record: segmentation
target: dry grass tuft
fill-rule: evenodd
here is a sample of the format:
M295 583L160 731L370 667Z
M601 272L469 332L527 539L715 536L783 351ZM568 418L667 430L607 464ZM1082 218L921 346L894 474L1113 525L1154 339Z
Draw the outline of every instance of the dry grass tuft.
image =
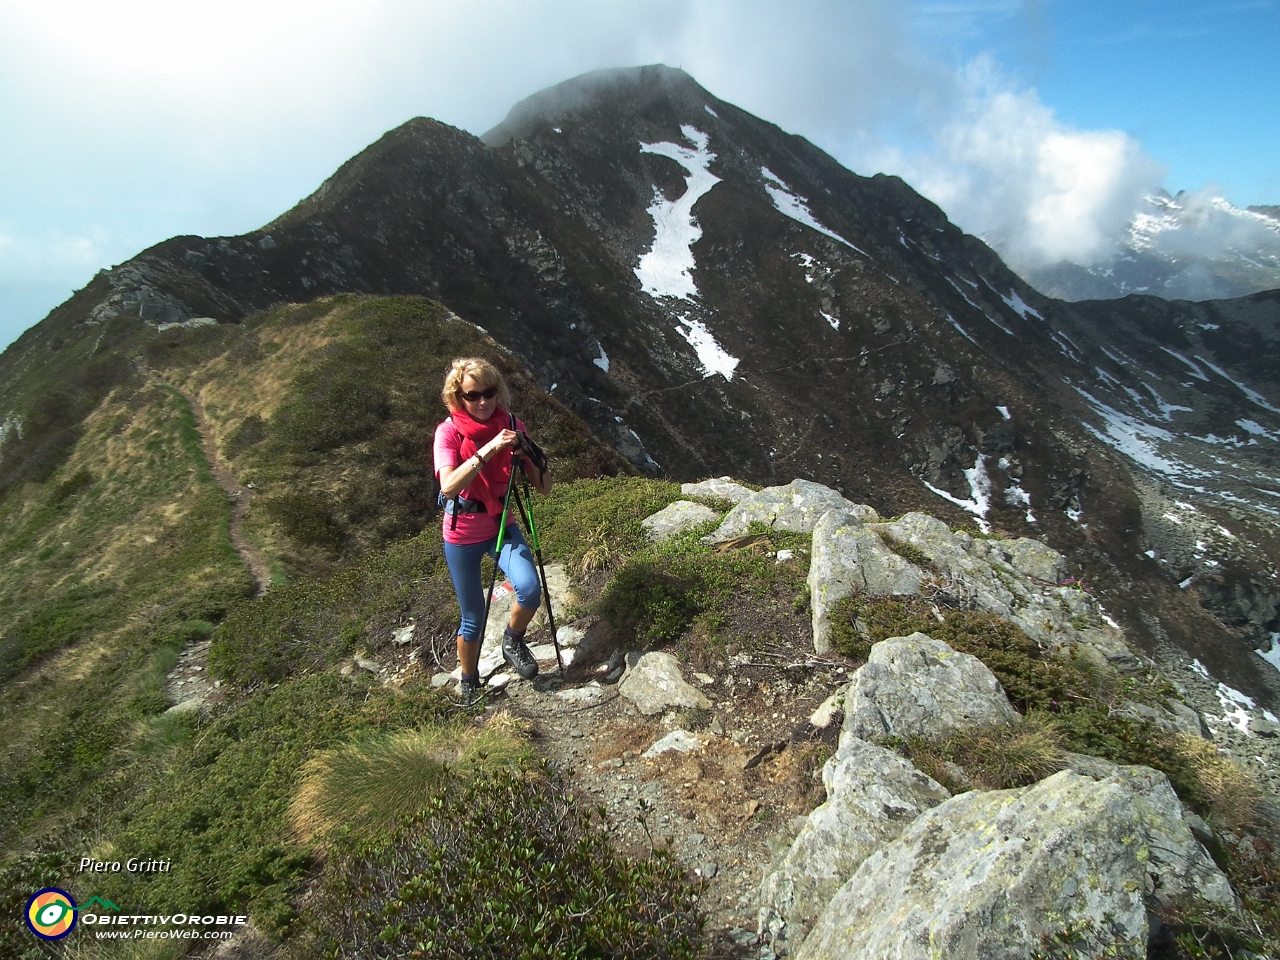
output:
M987 790L1006 789L1034 783L1064 768L1063 735L1051 715L1041 711L1031 711L1010 728L958 733L935 745L915 738L907 744L907 752L918 768L954 792L975 788Z
M1197 736L1181 734L1170 738L1170 745L1191 770L1210 810L1210 817L1220 829L1238 829L1257 825L1262 798L1262 791L1255 778L1232 758L1219 752L1213 742Z
M341 824L363 833L396 827L404 819L422 811L431 797L438 796L450 783L470 779L478 774L518 764L528 756L524 730L516 720L502 713L480 728L454 724L427 727L352 743L317 755L303 767L300 788L288 811L295 833L305 842L320 839Z

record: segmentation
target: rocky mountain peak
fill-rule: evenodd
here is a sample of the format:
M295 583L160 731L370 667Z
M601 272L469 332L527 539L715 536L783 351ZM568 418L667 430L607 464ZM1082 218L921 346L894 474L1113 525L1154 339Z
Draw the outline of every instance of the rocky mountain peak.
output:
M691 120L708 105L718 110L719 102L683 70L659 64L631 68L599 70L584 74L538 92L516 104L499 124L481 136L482 141L492 147L502 146L514 139L527 139L538 131L612 111L633 115L643 115L672 109Z

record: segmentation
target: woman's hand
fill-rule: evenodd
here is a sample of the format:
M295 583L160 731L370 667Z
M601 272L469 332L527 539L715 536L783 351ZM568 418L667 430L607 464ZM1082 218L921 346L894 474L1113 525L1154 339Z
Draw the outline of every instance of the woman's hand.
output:
M504 429L478 452L487 461L495 454L501 451L515 446L518 441L518 435L516 431L509 429Z
M484 467L477 459L487 462L497 453L504 449L512 447L518 442L518 433L506 428L483 447L478 449L477 453L452 470L440 476L441 494L446 498L452 498L471 483Z

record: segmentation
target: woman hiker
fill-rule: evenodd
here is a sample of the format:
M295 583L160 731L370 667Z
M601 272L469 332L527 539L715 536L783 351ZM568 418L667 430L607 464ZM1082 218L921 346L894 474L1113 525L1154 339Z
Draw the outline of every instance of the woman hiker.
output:
M445 504L443 523L444 552L462 614L456 642L461 675L460 690L465 701L473 698L480 686L479 668L485 601L480 562L484 555L494 556L505 496L518 455L531 483L544 496L551 490L551 477L518 449L526 426L509 413L510 394L498 369L482 358L455 359L445 379L441 397L451 413L434 431L434 469ZM498 562L518 597L501 644L505 659L523 679L532 679L538 672L537 664L524 640L526 630L540 603L540 583L534 560L514 518L510 516Z

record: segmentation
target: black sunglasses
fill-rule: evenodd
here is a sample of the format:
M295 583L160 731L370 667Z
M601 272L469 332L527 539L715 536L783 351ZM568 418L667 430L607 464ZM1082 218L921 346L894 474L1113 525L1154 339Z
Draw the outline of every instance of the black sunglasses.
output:
M498 392L498 386L491 386L481 391L475 391L459 392L459 396L464 400L468 402L476 402L482 399L489 400L494 398Z

